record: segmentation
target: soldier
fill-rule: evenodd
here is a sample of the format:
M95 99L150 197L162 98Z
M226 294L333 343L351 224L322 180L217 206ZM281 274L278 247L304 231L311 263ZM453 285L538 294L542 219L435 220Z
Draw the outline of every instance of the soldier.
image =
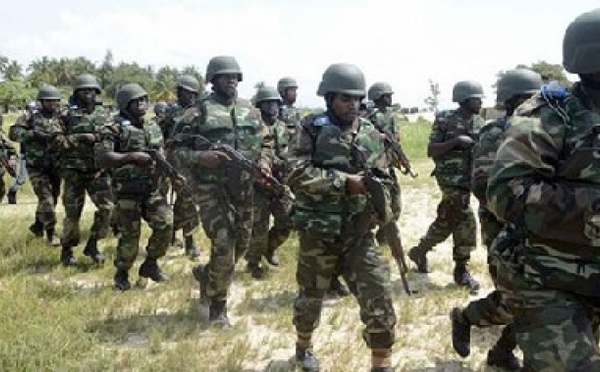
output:
M192 271L200 283L202 303L209 303L209 321L216 326L230 326L227 314L227 293L233 277L234 267L238 258L244 255L248 243L252 225L252 209L253 179L249 173L238 169L227 154L213 149L205 143L199 143L199 134L211 142L228 144L256 163L265 173L269 172L272 147L272 139L266 126L261 121L260 112L251 106L249 102L237 99L237 84L242 81L243 75L237 62L232 56L216 56L209 61L206 73L206 81L211 83L213 92L197 105L196 117L189 126L180 132L181 144L176 146L173 151L178 162L184 167L192 182L195 191L194 196L199 208L199 214L205 231L211 242L210 258L207 266L199 265Z
M4 178L5 173L7 172L13 175L15 174L17 153L14 147L4 133L1 126L2 122L2 117L0 114L0 157L2 157L2 161L0 164L0 203L6 193L6 188Z
M430 226L425 236L421 238L419 244L411 249L408 254L410 259L417 265L417 270L422 273L429 273L426 254L436 245L444 241L451 234L453 239L454 280L456 284L469 288L473 294L479 290L479 284L471 275L467 269L471 251L476 247L476 225L474 213L470 206L470 191L472 158L471 149L477 137L477 132L483 125L483 120L478 114L482 106L483 89L479 83L472 81L460 81L453 86L453 102L460 104L458 109L440 113L436 118L432 128L427 153L434 160L435 166L433 173L442 192L442 199L438 206L436 219Z
M139 268L139 277L148 278L156 282L163 282L168 279L158 266L157 259L164 256L170 242L173 220L172 212L163 193L159 189L158 177L148 150L160 150L163 145L161 128L153 121L144 120L149 100L146 92L139 84L129 83L122 86L117 93L116 99L119 109L118 115L114 118L115 124L111 131L103 136L102 149L99 155L99 162L103 167L114 168L113 174L115 185L117 219L121 232L114 264L117 269L114 279L114 289L125 291L131 288L128 272L138 255L141 229L140 218L145 219L152 230L146 249L147 256Z
M153 111L155 115L154 121L157 123L161 124L165 122L166 117L166 113L169 107L167 103L163 101L156 102L153 108ZM163 130L163 139L165 134Z
M279 109L279 118L285 122L288 126L297 126L300 124L301 116L299 111L294 105L296 101L298 85L295 79L290 77L283 77L278 82L277 89L282 99L282 104Z
M59 153L54 142L56 135L62 132L60 109L61 92L53 85L44 85L38 92L37 99L40 104L39 110L31 111L20 117L10 129L9 134L11 140L18 141L25 150L24 155L27 159L27 169L33 189L38 199L38 203L35 215L35 221L29 228L34 235L41 237L46 232L47 241L53 246L59 246L60 242L55 233L56 217L55 208L60 190L61 179L58 171Z
M503 105L506 111L506 115L487 124L480 130L480 138L473 148L472 190L479 201L479 208L478 212L483 243L489 249L493 240L504 225L487 209L487 199L485 194L488 181L489 172L496 155L497 150L504 139L508 121L512 116L516 108L535 93L539 92L542 82L541 76L537 73L526 69L519 69L506 72L497 82L497 103ZM520 370L520 363L513 352L517 342L511 315L504 303L500 291L495 290L486 297L471 302L464 309L454 308L451 312L453 345L458 354L464 357L470 354L470 326L487 327L494 325L507 325L504 329L500 338L495 345L488 353L487 364L509 370ZM493 266L489 266L492 281L496 282L496 273Z
M19 189L26 181L28 177L25 153L25 146L21 142L19 151L17 175L14 180L7 194L7 199L10 204L17 204L17 193ZM26 115L31 115L38 110L37 103L33 101L29 101L26 105L25 112ZM60 190L59 191L59 187L56 194L53 195L56 204ZM41 230L39 234L43 234L43 230Z
M600 203L600 165L598 161L600 109L600 8L576 17L566 29L563 41L563 65L567 72L579 75L580 80L568 91L554 83L549 84L518 108L509 123L510 127L490 172L487 192L489 209L499 218L511 224L498 235L491 248L492 264L497 266L497 284L513 316L518 343L524 355L524 371L600 371L598 332L600 324L600 268L598 207Z
M166 143L171 138L176 135L185 127L190 125L191 121L195 119L197 111L195 107L200 91L200 84L196 78L190 75L183 75L178 78L176 89L177 102L170 107L165 113L164 121L160 123ZM181 229L183 233L184 241L184 248L187 255L192 258L198 257L200 253L194 241L193 235L200 224L197 208L192 195L188 195L185 191L180 190L177 195L173 208L174 220L174 224L172 241L175 242L175 232ZM168 157L172 161L172 148L168 145Z
M56 137L60 152L60 166L61 176L64 180L63 201L65 212L61 242L62 249L60 259L63 265L67 266L75 264L72 249L80 243L80 219L85 200L86 191L97 209L94 214L94 218L89 237L83 253L90 258L97 264L103 264L105 259L97 247L98 240L106 236L114 204L110 177L107 171L100 168L96 162L96 150L101 140L101 132L110 120L108 113L97 100L97 95L101 94L101 89L95 77L87 73L77 76L73 84L73 93L70 99L71 105L62 118L64 131Z
M259 279L263 277L264 272L260 264L263 255L272 266L279 266L279 260L274 251L286 240L290 233L292 227L289 215L291 208L291 200L284 200L268 195L259 187L255 187L252 238L252 243L245 257L247 261L247 268L255 279ZM295 131L295 126L290 126L278 119L279 107L282 101L276 89L267 85L258 90L254 99L254 104L260 111L263 122L269 127L274 141L274 149L271 173L283 184L288 168L287 160L288 154L288 146ZM274 226L269 230L270 217L272 213L274 220Z
M323 299L332 277L343 261L344 274L352 273L356 282L356 295L360 308L361 319L366 327L362 334L372 353L372 371L391 371L391 348L395 340L394 328L396 320L390 292L389 268L380 258L372 230L377 223L386 224L390 218L389 189L391 182L385 144L378 130L368 121L358 116L360 102L366 94L364 75L356 66L347 64L332 64L323 74L317 94L325 98L327 111L323 114L304 118L298 135L291 148L292 168L288 181L295 195L293 222L299 233L299 258L296 275L299 287L299 294L295 301L293 321L297 332L296 359L303 371L316 371L319 367L312 348L312 335L319 322ZM367 168L383 180L378 189L388 197L378 201L389 213L375 215L374 190L366 187L375 179L366 173Z

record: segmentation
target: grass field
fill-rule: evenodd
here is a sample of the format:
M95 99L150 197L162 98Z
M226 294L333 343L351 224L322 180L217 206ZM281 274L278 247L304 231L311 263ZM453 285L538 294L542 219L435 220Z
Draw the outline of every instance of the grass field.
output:
M112 284L115 238L109 237L99 244L108 257L105 267L97 268L81 254L82 246L76 249L77 267L64 268L59 265L59 249L50 247L29 233L27 227L32 221L36 203L27 183L19 193L19 205L0 205L0 322L0 371L290 371L295 339L291 306L297 290L295 282L295 255L299 244L294 236L279 250L282 266L269 270L267 279L259 282L251 279L242 263L237 267L229 304L233 328L225 330L208 329L197 301L198 289L189 272L195 263L185 257L180 248L171 248L160 264L172 280L165 284L143 283L126 293L112 291ZM398 318L396 343L394 347L393 364L397 371L458 371L485 370L485 354L500 332L497 328L473 331L471 356L463 360L451 349L448 313L453 306L465 305L473 297L452 283L451 242L444 242L429 255L434 272L428 275L409 272L409 284L419 292L411 297L404 295L396 268L392 266L394 304ZM314 335L315 350L322 364L322 371L368 371L370 356L360 336L361 326L356 301L352 298L328 300L323 312L321 325ZM404 147L420 176L415 180L402 176L403 214L399 221L406 249L415 244L434 218L439 192L430 174L433 165L425 156L429 124L404 124L402 126ZM473 254L471 270L482 283L481 297L492 288L486 272L484 247L479 247ZM85 238L91 222L92 210L87 202L82 229ZM208 242L201 231L195 236L204 250L199 262L206 262ZM144 257L140 257L132 272L132 279L137 280L137 267ZM149 231L144 226L142 248ZM384 247L381 252L389 258L389 251ZM5 127L15 118L5 118ZM59 207L59 219L64 211Z

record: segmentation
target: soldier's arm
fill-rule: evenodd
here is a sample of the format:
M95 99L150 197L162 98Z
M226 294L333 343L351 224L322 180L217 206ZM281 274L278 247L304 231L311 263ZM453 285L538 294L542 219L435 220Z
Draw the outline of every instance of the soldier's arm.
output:
M313 145L313 139L307 128L301 125L295 139L292 142L290 150L290 161L291 171L287 179L287 183L294 193L302 192L312 194L333 194L331 193L345 194L346 185L346 181L349 176L347 173L336 170L321 168L312 163Z
M27 122L27 115L21 115L16 121L9 129L9 133L8 135L11 141L19 142L20 143L29 140L33 138L33 129L28 127Z
M595 185L567 181L558 175L558 167L564 136L564 126L558 117L546 117L543 124L539 118L516 118L512 123L506 139L501 146L490 173L490 179L487 191L488 207L501 219L512 223L526 232L530 236L589 246L593 244L584 232L596 222L592 218L599 213L596 206L600 205L600 189ZM553 130L548 130L548 125L552 125Z
M486 193L490 170L494 162L500 143L499 143L502 138L502 131L494 126L492 123L490 126L482 130L480 138L475 144L473 148L473 164L471 181L472 183L471 187L473 193L478 199L481 204L487 204Z

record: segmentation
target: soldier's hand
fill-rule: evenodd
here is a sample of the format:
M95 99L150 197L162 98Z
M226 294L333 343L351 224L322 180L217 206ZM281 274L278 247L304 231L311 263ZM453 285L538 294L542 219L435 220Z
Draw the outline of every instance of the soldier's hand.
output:
M202 167L211 169L215 169L223 166L228 163L231 159L227 154L221 151L210 150L208 151L200 151L198 154L198 164Z
M146 166L151 164L152 163L152 159L150 155L144 152L133 152L128 154L128 162L133 163L140 166Z
M79 133L81 134L77 134L77 140L84 143L95 143L96 141L96 136L92 133Z
M456 139L456 145L461 148L463 149L467 149L474 145L474 140L470 136L464 135L459 135Z
M367 189L362 176L355 175L351 175L346 178L346 193L350 195L365 194L367 193Z
M186 185L186 181L185 177L181 176L179 176L171 179L172 186L175 191L179 192L184 189L184 188Z

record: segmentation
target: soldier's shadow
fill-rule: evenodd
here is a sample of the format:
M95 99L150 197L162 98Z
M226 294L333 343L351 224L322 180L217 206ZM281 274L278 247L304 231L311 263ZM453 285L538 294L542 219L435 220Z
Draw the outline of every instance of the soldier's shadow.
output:
M417 273L413 271L409 271L407 274L407 281L411 296L422 296L432 292L455 290L459 288L456 284L451 282L441 285L439 283L433 282L427 274ZM392 281L391 286L392 292L397 295L401 294L407 296L406 292L403 285L402 280L399 278Z
M289 307L293 303L297 296L297 290L286 289L281 291L273 292L259 298L251 298L244 303L244 312L248 311L253 313L268 314L273 314L281 311L281 309Z
M464 366L460 361L452 360L444 360L439 358L435 358L435 367L415 368L404 369L404 371L411 372L437 372L442 371L449 372L471 372L475 371L472 368Z

